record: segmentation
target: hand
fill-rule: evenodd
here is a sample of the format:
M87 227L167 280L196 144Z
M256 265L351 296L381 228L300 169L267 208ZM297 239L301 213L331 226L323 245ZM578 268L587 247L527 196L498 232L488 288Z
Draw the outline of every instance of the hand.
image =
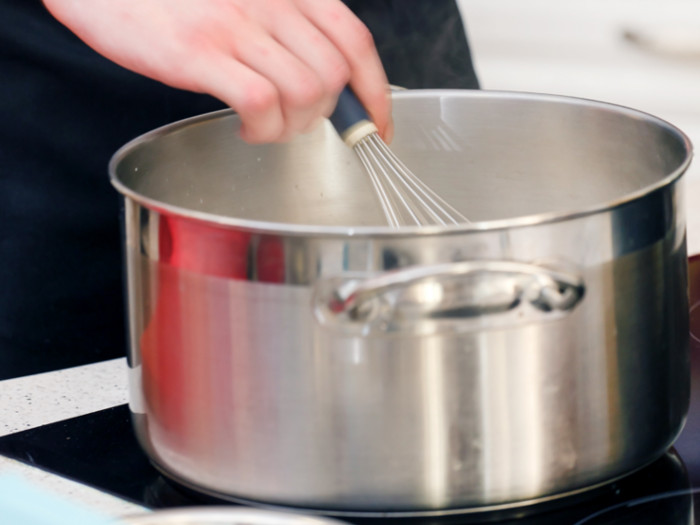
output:
M240 114L242 122L241 137L251 143L283 141L310 129L322 118L331 114L338 94L348 82L368 111L384 138L390 141L392 132L387 80L369 31L340 0L43 0L51 13L91 47L117 64L176 88L211 94L229 105Z

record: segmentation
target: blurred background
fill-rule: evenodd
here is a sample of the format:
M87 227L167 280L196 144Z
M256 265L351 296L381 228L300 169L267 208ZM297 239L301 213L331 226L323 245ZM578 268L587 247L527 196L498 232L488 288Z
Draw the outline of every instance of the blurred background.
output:
M649 112L676 125L688 135L698 151L700 147L700 0L458 0L468 32L477 73L484 89L524 91L568 95L610 102ZM688 217L689 253L700 253L700 160L696 159L685 177Z

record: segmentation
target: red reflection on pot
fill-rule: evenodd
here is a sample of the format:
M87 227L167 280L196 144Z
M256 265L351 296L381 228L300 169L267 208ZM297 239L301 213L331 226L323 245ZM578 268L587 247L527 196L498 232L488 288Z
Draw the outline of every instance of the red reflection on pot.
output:
M210 382L201 380L211 372L200 367L208 360L195 359L193 353L206 354L213 345L220 344L220 335L211 331L212 327L228 325L224 321L229 315L230 306L225 293L221 293L226 279L245 279L248 273L250 234L223 229L181 218L161 216L159 226L159 261L153 263L157 286L154 310L140 341L141 345L144 382L148 387L144 394L159 439L168 442L175 450L180 443L200 441L201 436L189 435L201 427L193 418L206 417L207 406L197 407L191 406L193 384L199 389Z
M689 291L690 313L690 339L691 351L700 351L700 254L692 256L689 260Z
M212 411L221 397L232 399L236 395L230 380L232 368L239 370L238 377L247 378L253 364L233 350L233 335L248 329L248 302L234 299L230 289L236 282L245 280L276 283L285 281L285 252L282 240L273 236L255 235L182 218L161 216L159 226L159 261L149 261L156 284L152 291L153 310L140 341L147 410L154 435L165 449L176 451L182 446L192 447L194 443L205 448L211 436L203 435L203 429L211 428Z
M248 249L250 242L250 234L234 230L213 227L209 225L185 219L165 216L161 216L159 226L159 251L160 259L163 263L197 273L222 277L237 278L245 278L247 274Z

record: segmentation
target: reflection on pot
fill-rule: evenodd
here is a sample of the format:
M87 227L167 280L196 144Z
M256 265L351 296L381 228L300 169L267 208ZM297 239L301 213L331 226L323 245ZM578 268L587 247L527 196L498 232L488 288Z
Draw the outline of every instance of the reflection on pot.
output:
M690 328L691 352L700 351L700 254L690 257L689 266L689 276L690 290L689 294L690 300Z

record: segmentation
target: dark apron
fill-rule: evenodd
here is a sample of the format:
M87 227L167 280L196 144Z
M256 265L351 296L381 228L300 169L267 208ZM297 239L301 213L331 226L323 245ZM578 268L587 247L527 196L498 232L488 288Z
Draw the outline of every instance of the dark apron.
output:
M222 103L210 97L176 90L132 73L99 56L51 17L39 0L0 0L0 379L100 361L126 355L119 220L119 196L108 182L107 165L112 154L128 140L166 123L224 107ZM347 2L372 29L391 83L407 87L478 88L457 8L451 1L364 0Z

